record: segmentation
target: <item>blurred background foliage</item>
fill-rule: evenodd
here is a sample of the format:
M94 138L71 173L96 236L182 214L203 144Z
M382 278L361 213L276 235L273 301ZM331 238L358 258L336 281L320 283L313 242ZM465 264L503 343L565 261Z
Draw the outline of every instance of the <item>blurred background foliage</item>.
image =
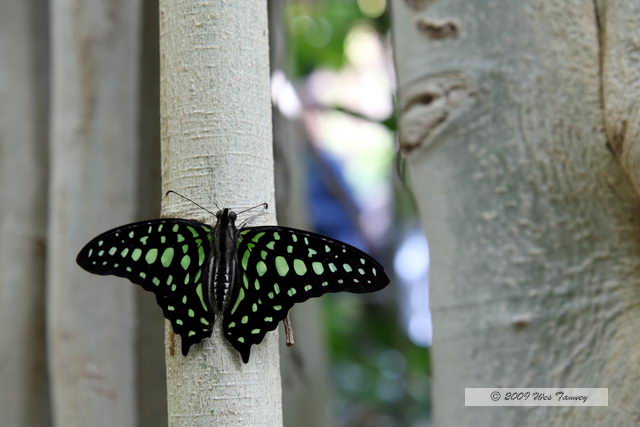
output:
M304 155L309 227L362 248L381 260L392 278L392 284L383 292L368 296L345 294L323 298L324 319L328 329L328 346L333 392L330 410L340 426L425 426L431 424L430 385L430 355L431 329L427 290L428 248L415 217L412 199L394 169L398 161L395 155L396 112L394 106L395 81L390 43L388 7L385 0L290 0L285 3L283 30L286 34L288 53L284 70L273 69L273 104L288 119L302 123L305 146Z

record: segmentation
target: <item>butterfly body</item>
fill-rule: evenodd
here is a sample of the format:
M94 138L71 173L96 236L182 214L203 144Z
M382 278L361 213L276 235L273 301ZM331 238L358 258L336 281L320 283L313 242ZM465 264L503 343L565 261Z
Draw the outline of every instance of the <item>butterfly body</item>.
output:
M210 258L210 271L212 275L209 282L213 284L209 289L211 301L215 301L216 312L222 312L228 302L228 294L237 277L237 261L236 250L238 235L238 231L235 224L236 214L228 209L224 209L216 214L218 221L213 237L214 249Z
M217 315L222 315L224 336L241 355L244 362L248 362L251 345L260 343L267 332L274 330L294 304L331 292L347 291L359 293L377 291L390 282L381 265L367 254L345 243L314 233L285 227L267 226L236 228L236 213L227 208L216 213L217 223L215 227L194 221L172 218L144 221L122 226L106 232L91 240L78 254L77 263L91 273L124 277L154 293L165 317L171 322L174 332L181 336L182 352L185 356L192 345L210 336Z

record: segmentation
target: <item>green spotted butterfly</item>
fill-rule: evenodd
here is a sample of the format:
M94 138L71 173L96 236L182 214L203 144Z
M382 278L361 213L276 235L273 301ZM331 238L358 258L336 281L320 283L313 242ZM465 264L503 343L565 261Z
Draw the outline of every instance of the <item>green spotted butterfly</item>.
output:
M186 357L190 347L211 335L216 313L223 315L223 334L247 364L251 345L260 343L267 332L275 329L294 304L331 292L345 291L362 293L380 290L390 282L381 265L367 254L345 243L320 235L296 229L274 226L236 228L235 222L237 214L227 209L216 212L217 224L213 227L199 222L181 219L158 219L129 224L108 231L91 240L78 254L76 263L91 273L124 277L154 293L165 317L171 322L174 332L181 336L182 352Z

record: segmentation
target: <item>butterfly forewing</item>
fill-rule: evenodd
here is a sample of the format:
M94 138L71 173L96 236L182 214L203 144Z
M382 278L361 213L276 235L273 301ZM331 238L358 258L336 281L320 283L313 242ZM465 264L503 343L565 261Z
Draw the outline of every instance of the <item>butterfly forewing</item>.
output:
M207 277L207 260L211 253L213 228L201 223L179 219L158 219L130 224L105 232L92 240L78 253L77 262L82 268L92 273L103 275L114 275L124 277L154 293L165 317L171 321L174 331L181 336L182 352L186 355L190 346L210 336L214 321L214 314L210 304Z
M224 335L241 354L244 361L248 360L251 345L260 343L268 331L274 330L293 304L331 292L347 291L360 293L377 291L390 282L381 265L367 254L345 243L320 235L290 228L265 226L244 228L240 233L238 240L237 261L239 270L235 288L224 314Z

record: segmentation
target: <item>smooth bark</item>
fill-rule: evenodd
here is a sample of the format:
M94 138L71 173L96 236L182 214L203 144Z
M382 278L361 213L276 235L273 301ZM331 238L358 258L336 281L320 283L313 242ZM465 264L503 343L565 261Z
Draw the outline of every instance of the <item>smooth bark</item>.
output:
M290 312L296 344L292 347L287 347L284 339L280 339L284 425L293 427L306 424L316 427L331 426L335 425L329 406L331 393L330 379L327 354L325 329L322 320L322 300L313 298L305 302L303 306L296 306ZM273 110L273 126L275 162L276 202L278 213L278 221L280 225L309 230L306 194L307 196L305 159L307 139L301 120L284 117L276 106ZM269 2L270 51L272 72L278 70L286 74L289 67L285 18L286 7L290 2L286 0L273 0Z
M138 187L138 220L159 218L162 192L161 185L160 137L159 41L159 13L157 0L143 0L141 65L140 76L140 131L139 164L137 177ZM162 427L167 425L166 382L164 355L164 326L162 310L157 305L156 298L140 287L136 287L137 331L137 362L136 369L137 377L138 427Z
M640 278L640 201L611 151L611 135L622 134L634 142L633 133L620 133L622 119L627 118L627 132L636 132L637 67L638 7L622 2L571 1L393 1L394 41L401 107L400 145L409 163L411 179L432 250L431 297L434 323L434 412L436 425L603 426L634 425L638 423L640 368L640 331L637 327ZM464 387L501 387L609 387L609 408L463 408Z
M47 1L35 0L19 2L0 2L0 107L0 193L2 197L0 211L0 317L0 355L0 411L2 424L15 427L46 426L49 418L48 413L44 326L46 213L47 197L47 74L48 70L47 51Z
M275 223L271 128L267 20L267 3L263 0L240 1L230 0L205 3L193 1L161 0L160 5L161 99L162 169L163 190L175 190L215 210L214 202L227 207L249 206L268 201L270 209L253 223ZM175 335L168 324L166 331L166 352L169 426L225 425L252 426L277 426L282 424L277 332L268 333L261 345L251 347L251 360L245 365L235 350L223 339L221 331L222 317L218 316L212 337L193 347L185 358L180 351L180 337ZM163 199L163 216L199 219L213 225L215 218L177 196Z
M139 1L122 2L55 0L51 4L52 47L51 169L48 262L48 346L54 424L60 426L131 426L136 424L133 286L122 279L92 276L75 265L75 257L80 248L93 237L108 229L131 221L136 213L136 181L138 128L139 8Z

